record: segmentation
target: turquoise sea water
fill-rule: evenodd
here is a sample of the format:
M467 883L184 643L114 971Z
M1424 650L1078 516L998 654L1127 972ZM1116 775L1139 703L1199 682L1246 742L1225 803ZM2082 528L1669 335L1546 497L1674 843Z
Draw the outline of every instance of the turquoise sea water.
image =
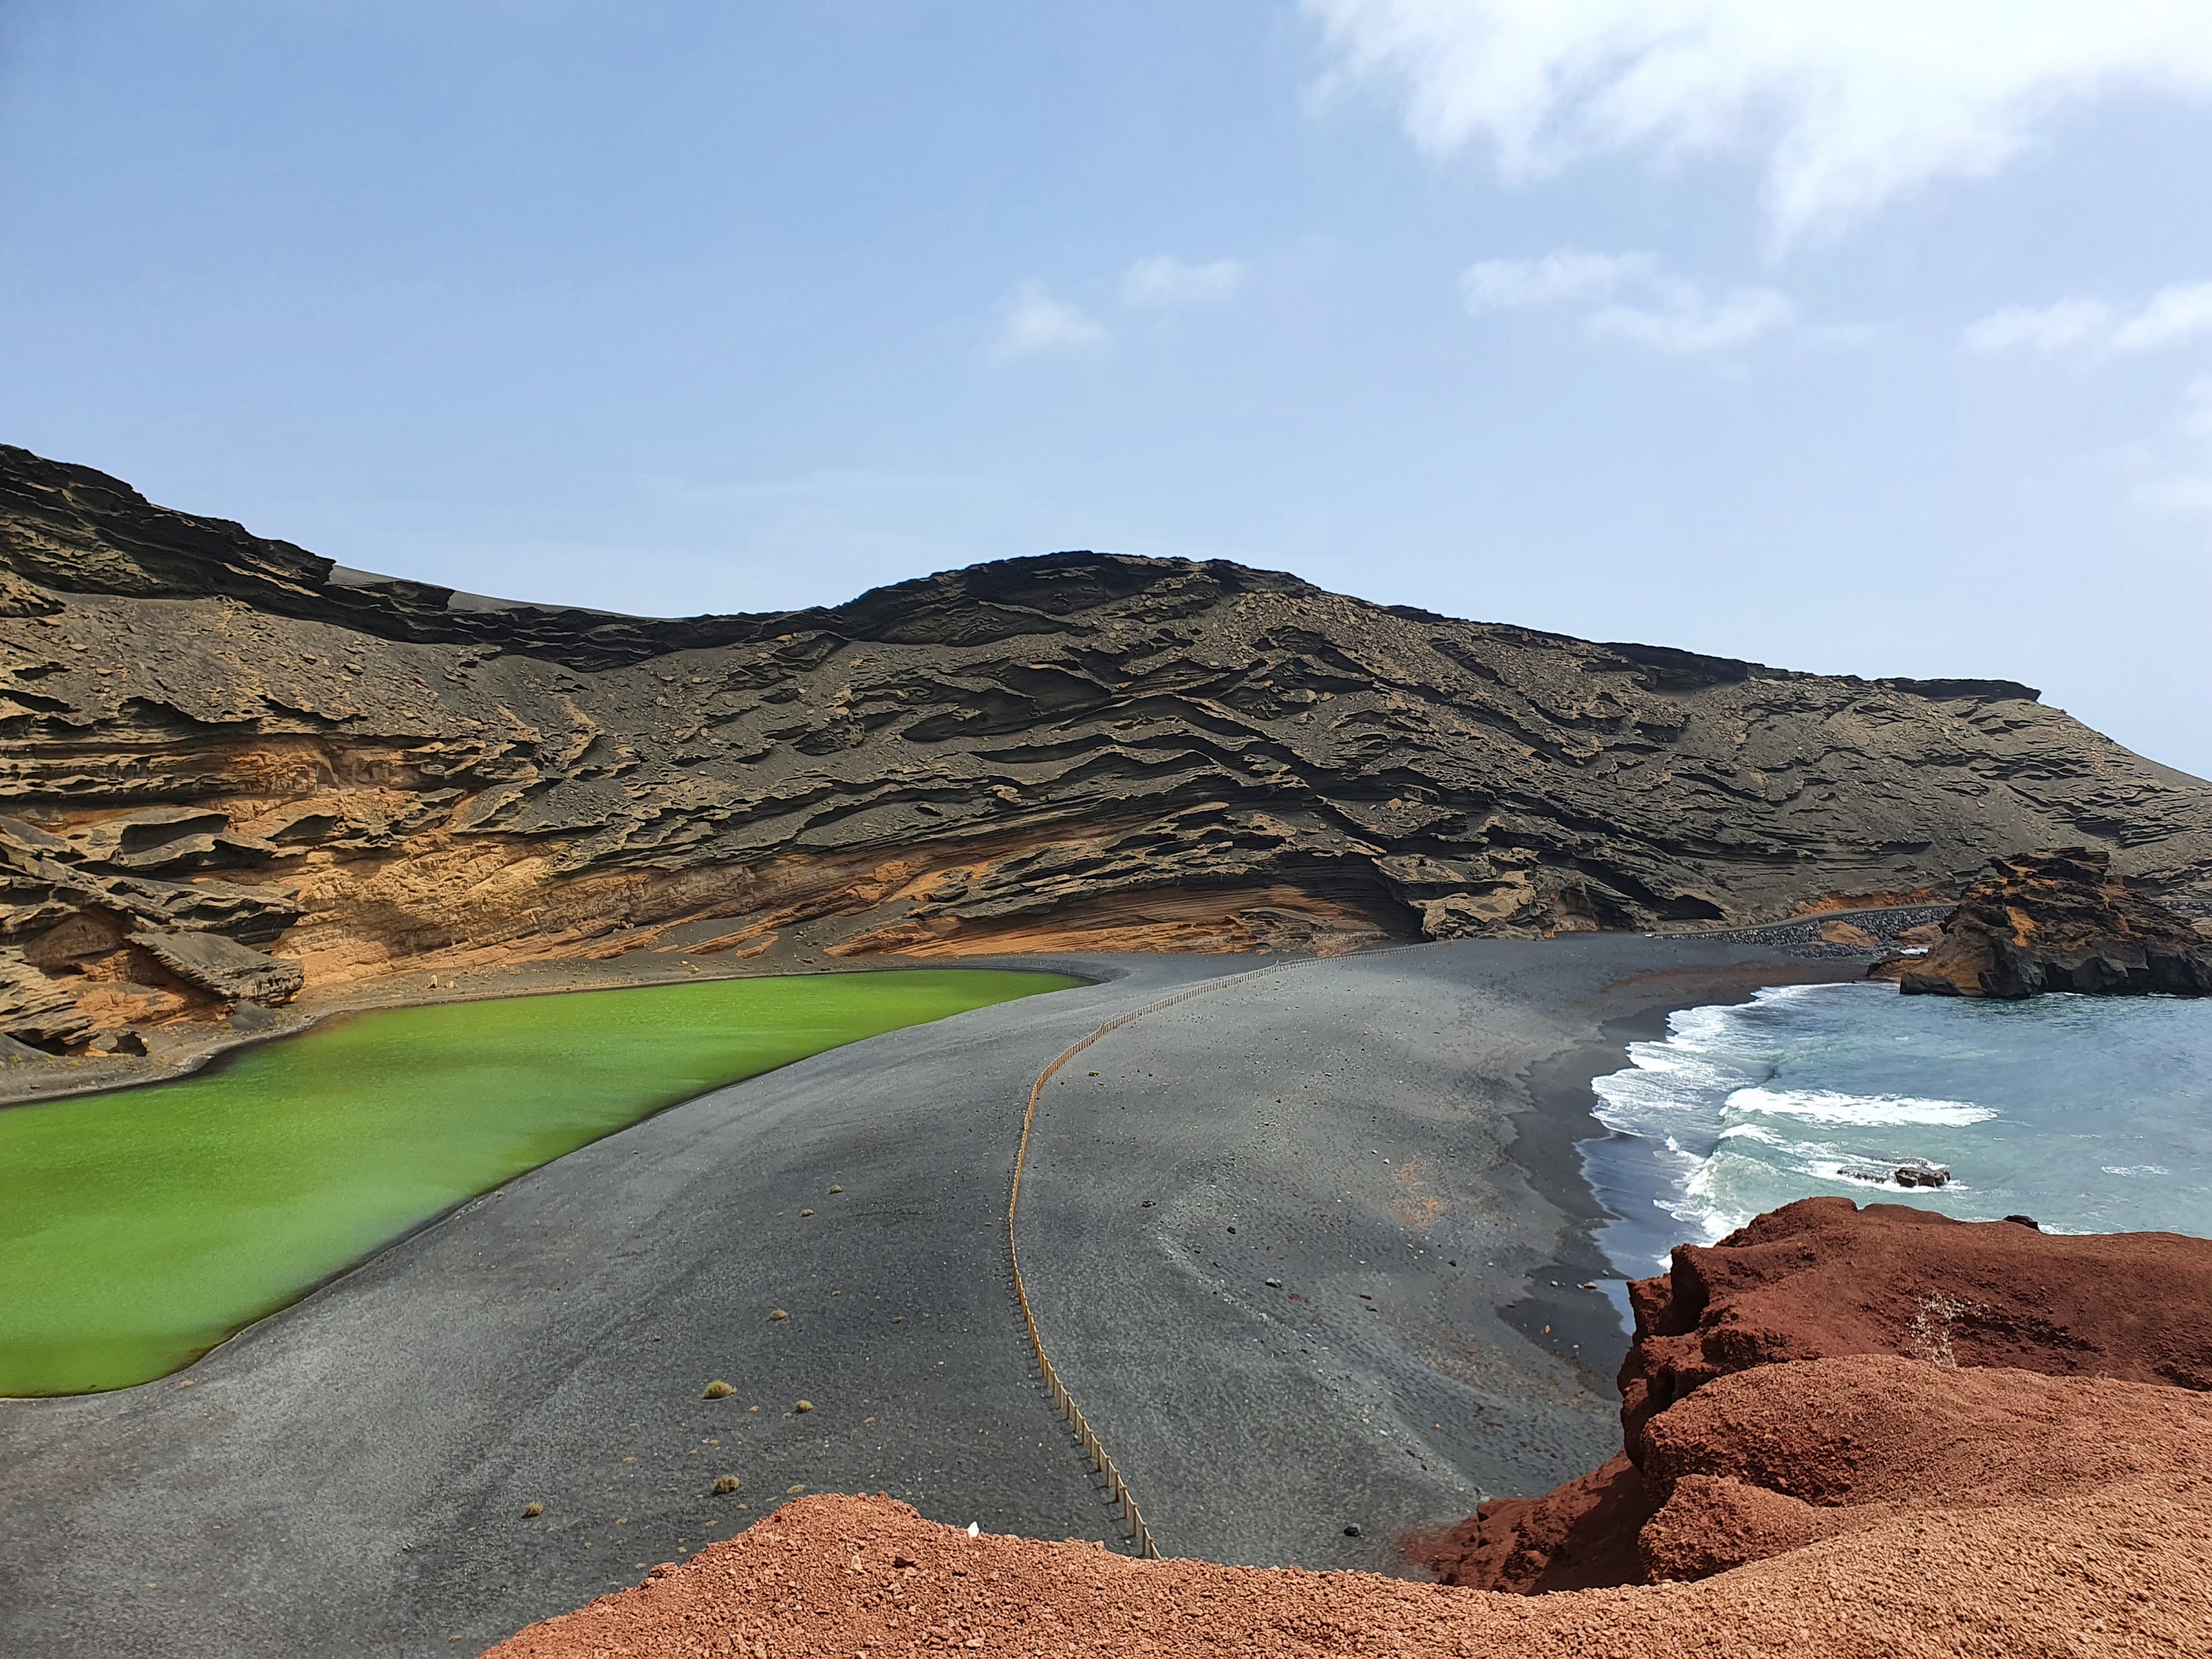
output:
M1690 1009L1672 1015L1666 1040L1632 1045L1630 1067L1595 1080L1596 1115L1613 1134L1583 1143L1586 1175L1613 1217L1600 1241L1616 1268L1638 1278L1659 1269L1675 1243L1711 1243L1762 1211L1819 1194L1919 1205L1967 1220L2027 1213L2049 1231L2167 1231L2212 1236L2212 999L2044 997L2014 1004L1902 995L1886 983L1769 988L1747 1005ZM1911 1157L1949 1167L1948 1188L1914 1191L1853 1177L1852 1168Z

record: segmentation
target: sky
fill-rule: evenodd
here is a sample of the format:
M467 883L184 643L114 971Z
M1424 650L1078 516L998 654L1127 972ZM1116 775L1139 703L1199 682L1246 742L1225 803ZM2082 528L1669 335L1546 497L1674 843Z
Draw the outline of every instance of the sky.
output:
M490 593L656 614L785 609L983 560L1071 548L1243 561L1383 603L1833 672L2013 678L2142 754L2203 776L2212 765L2212 7L2170 0L0 0L0 440L114 473L161 503L240 521L352 565Z

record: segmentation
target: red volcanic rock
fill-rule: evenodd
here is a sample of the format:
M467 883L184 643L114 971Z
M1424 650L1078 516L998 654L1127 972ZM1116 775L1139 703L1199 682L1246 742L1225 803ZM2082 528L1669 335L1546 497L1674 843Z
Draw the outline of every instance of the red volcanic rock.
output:
M2160 1463L2129 1437L2181 1432L2160 1413L2184 1413L2201 1437L2212 1420L2212 1242L2166 1233L2055 1237L2015 1223L1962 1223L1915 1208L1822 1197L1773 1211L1711 1247L1678 1247L1668 1273L1631 1285L1637 1334L1620 1376L1626 1456L1538 1498L1496 1500L1442 1537L1411 1542L1411 1553L1449 1583L1521 1593L1702 1576L1938 1503L1990 1503L2085 1490ZM2051 1427L2059 1407L2043 1378L2075 1379L2071 1412L2091 1447L2109 1440L2114 1463L2085 1462Z
M2168 1387L2094 1378L2057 1378L1998 1367L1964 1370L1888 1356L1863 1355L1760 1368L1721 1378L1652 1420L1646 1430L1643 1487L1656 1511L1636 1540L1650 1579L1697 1578L1917 1510L2049 1504L2148 1477L2212 1482L2212 1395Z
M1073 1659L1342 1659L1458 1656L1469 1659L2008 1659L2008 1656L2202 1655L2212 1642L2212 1517L2197 1476L2150 1476L2053 1503L1908 1513L1705 1580L1530 1597L1486 1595L1360 1573L1267 1570L1187 1560L1135 1561L1089 1544L1005 1537L934 1524L886 1498L805 1497L684 1564L659 1565L640 1584L523 1631L492 1651L496 1659L842 1659L974 1653Z
M1637 1538L1654 1510L1639 1471L1626 1455L1617 1455L1599 1468L1534 1498L1507 1498L1484 1502L1473 1517L1438 1534L1403 1540L1407 1554L1435 1571L1445 1583L1527 1595L1638 1583L1644 1576Z
M2018 999L2048 991L2109 994L2212 995L2212 938L2185 918L2133 891L2111 872L2109 856L2102 851L2076 848L1992 860L1988 873L1968 890L1956 910L1942 922L1942 936L1923 958L1891 957L1871 970L1878 977L1897 977L1903 993Z
M1655 1415L1714 1378L1758 1365L1851 1354L1891 1354L1960 1366L2002 1366L2053 1375L2097 1376L2212 1389L2212 1242L2167 1233L2052 1236L2013 1222L1963 1223L1911 1206L1872 1203L1863 1209L1840 1197L1803 1200L1760 1217L1712 1247L1678 1246L1668 1273L1631 1285L1637 1333L1620 1375L1625 1444L1641 1465L1643 1428Z

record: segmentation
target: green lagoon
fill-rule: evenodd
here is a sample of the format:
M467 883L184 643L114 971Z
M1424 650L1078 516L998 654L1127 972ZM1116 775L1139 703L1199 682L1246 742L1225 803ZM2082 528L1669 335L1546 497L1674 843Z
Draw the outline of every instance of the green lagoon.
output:
M1044 974L950 969L739 979L391 1010L362 1014L249 1050L186 1079L0 1110L0 1395L52 1395L114 1389L158 1378L454 1205L678 1102L858 1039L1079 982Z

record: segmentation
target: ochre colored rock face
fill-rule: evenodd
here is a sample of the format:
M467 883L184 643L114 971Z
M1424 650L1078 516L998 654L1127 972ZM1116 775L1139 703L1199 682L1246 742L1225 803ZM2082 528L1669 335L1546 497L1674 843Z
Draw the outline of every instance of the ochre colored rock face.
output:
M1378 607L1243 566L1068 552L949 572L808 611L663 621L495 602L345 570L300 548L152 505L116 479L0 447L0 804L23 828L7 848L0 948L27 949L71 916L98 916L116 934L206 930L300 963L307 999L396 972L447 975L665 945L781 966L886 952L933 956L1068 948L1338 951L1381 941L1763 921L1817 907L1951 890L1990 857L2106 823L2128 872L2159 891L2212 893L2212 788L2141 761L2006 682L1855 680ZM204 990L125 947L47 970L100 1024L185 1018Z
M1989 872L1969 889L1926 957L1877 964L1905 993L2019 999L2047 991L2095 994L2212 995L2212 932L2136 892L2112 873L2110 856L2100 850L2075 848L1994 860Z

